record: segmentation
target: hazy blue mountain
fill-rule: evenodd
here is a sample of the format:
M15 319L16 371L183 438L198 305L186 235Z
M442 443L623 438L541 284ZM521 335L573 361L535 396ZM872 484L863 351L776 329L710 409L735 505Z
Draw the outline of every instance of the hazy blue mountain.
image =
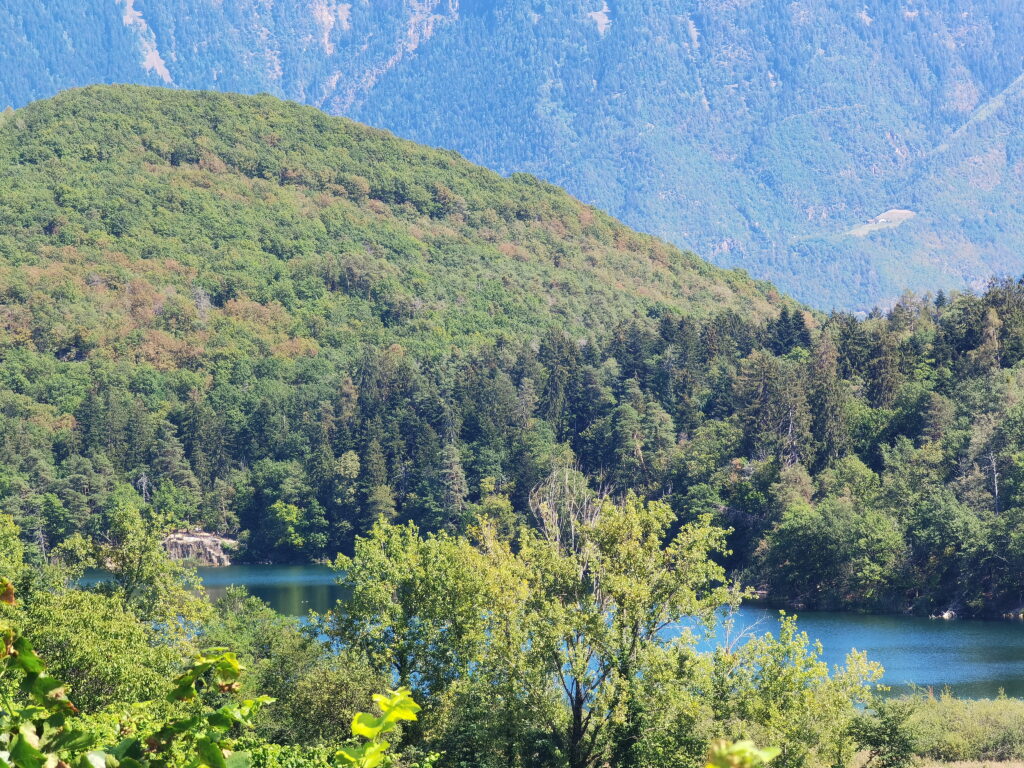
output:
M1021 77L1024 72L1024 6L1002 0L571 0L555 3L538 0L161 0L0 0L0 101L18 106L76 84L123 81L249 92L268 91L380 126L415 140L454 149L501 172L530 171L617 215L629 224L692 248L723 266L747 268L813 305L861 308L890 300L906 288L919 290L982 285L990 274L1024 272L1024 244Z

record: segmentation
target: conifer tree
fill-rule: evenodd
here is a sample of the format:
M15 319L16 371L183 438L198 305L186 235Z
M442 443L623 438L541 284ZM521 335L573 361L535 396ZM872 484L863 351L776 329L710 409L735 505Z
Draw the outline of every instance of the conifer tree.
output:
M819 335L814 347L811 362L809 404L812 416L811 427L818 453L818 464L824 466L846 454L849 448L849 436L845 412L846 392L838 374L838 355L830 333L824 332Z
M199 484L186 457L183 446L177 436L175 427L166 421L158 428L156 436L156 448L151 465L156 482L164 480L189 493L197 502L200 490Z

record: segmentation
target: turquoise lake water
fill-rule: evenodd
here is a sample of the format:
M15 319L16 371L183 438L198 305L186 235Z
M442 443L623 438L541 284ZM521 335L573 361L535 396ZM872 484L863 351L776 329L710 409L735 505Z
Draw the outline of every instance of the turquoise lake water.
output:
M336 583L337 574L327 566L317 565L299 565L295 566L275 565L233 565L225 567L202 567L197 570L210 597L214 599L223 595L228 586L234 585L245 586L251 594L264 600L279 612L294 616L302 616L310 611L323 612L332 607L345 593Z
M870 616L842 613L807 613L799 616L799 627L823 645L825 661L839 665L851 648L867 651L870 658L885 666L884 682L894 687L914 684L939 690L948 685L956 695L968 697L993 697L1003 688L1007 695L1024 697L1024 623L1004 621L942 620L902 616ZM229 584L243 585L280 612L297 616L330 608L344 593L335 582L335 573L325 566L238 566L219 568L202 568L198 570L211 597L221 595ZM777 611L747 605L740 610L736 625L761 634L777 627Z

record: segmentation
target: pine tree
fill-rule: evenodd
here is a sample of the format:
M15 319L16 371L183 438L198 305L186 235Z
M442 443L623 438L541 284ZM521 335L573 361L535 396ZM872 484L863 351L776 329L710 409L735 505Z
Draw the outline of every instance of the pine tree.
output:
M987 373L1000 367L1001 353L1000 335L1001 337L1002 320L994 308L989 307L985 313L981 334L981 340L977 347L969 353L970 360L976 367L979 373Z
M871 340L860 321L853 314L839 313L830 317L825 332L834 328L834 337L837 353L839 375L843 378L847 379L857 375L865 375L872 355Z
M809 454L811 445L810 414L806 397L806 384L798 373L795 364L758 350L745 360L738 385L738 400L748 448L754 456L763 458L774 456L787 465L805 461Z
M791 313L790 318L790 328L789 337L791 345L790 350L797 347L801 347L810 351L812 344L812 340L804 312L799 310Z
M870 373L869 388L872 404L876 407L885 408L891 406L902 383L903 379L900 369L900 353L897 339L890 332L882 331L876 339L874 347L874 357L869 366Z
M158 429L156 435L157 448L150 465L156 482L167 481L190 494L194 504L198 506L200 495L200 487L187 459L181 442L177 436L175 427L165 421Z
M533 379L527 377L522 379L519 385L515 410L516 424L520 429L525 428L535 416L538 399Z
M578 372L579 363L577 346L566 334L553 330L542 343L537 357L548 373L539 400L539 409L541 414L554 428L559 439L566 439L568 431L568 407Z
M393 492L390 486L385 483L371 488L366 498L365 511L366 523L361 527L361 531L367 531L377 519L382 518L389 521L395 519L397 507Z
M444 489L444 507L448 514L456 519L462 516L466 508L466 500L469 494L469 490L459 449L454 443L448 443L442 450L442 457L441 478Z
M388 483L389 476L386 458L378 440L375 436L368 442L361 461L363 484L368 490Z
M645 463L643 427L640 414L634 406L627 401L619 405L613 413L612 448L615 465L613 477L617 490L624 491L636 485L639 478L643 477L645 470Z
M214 478L224 461L224 431L214 410L200 391L194 390L189 395L180 423L181 441L197 478L204 489L212 488Z
M838 354L830 333L822 332L814 345L810 376L810 392L809 403L812 415L811 428L818 451L818 464L824 466L846 454L849 448L849 436L845 412L846 390L838 374Z
M767 344L770 350L776 355L783 355L787 353L793 348L794 342L793 333L794 327L789 307L784 305L776 319L768 324L767 329L768 335Z

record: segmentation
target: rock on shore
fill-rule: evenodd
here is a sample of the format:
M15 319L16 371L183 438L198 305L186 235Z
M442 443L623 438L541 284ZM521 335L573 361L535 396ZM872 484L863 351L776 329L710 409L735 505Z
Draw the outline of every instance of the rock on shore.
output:
M203 566L226 566L231 564L230 558L225 550L233 550L237 542L231 539L202 531L176 531L169 534L164 538L163 545L171 558L177 560L186 560Z

